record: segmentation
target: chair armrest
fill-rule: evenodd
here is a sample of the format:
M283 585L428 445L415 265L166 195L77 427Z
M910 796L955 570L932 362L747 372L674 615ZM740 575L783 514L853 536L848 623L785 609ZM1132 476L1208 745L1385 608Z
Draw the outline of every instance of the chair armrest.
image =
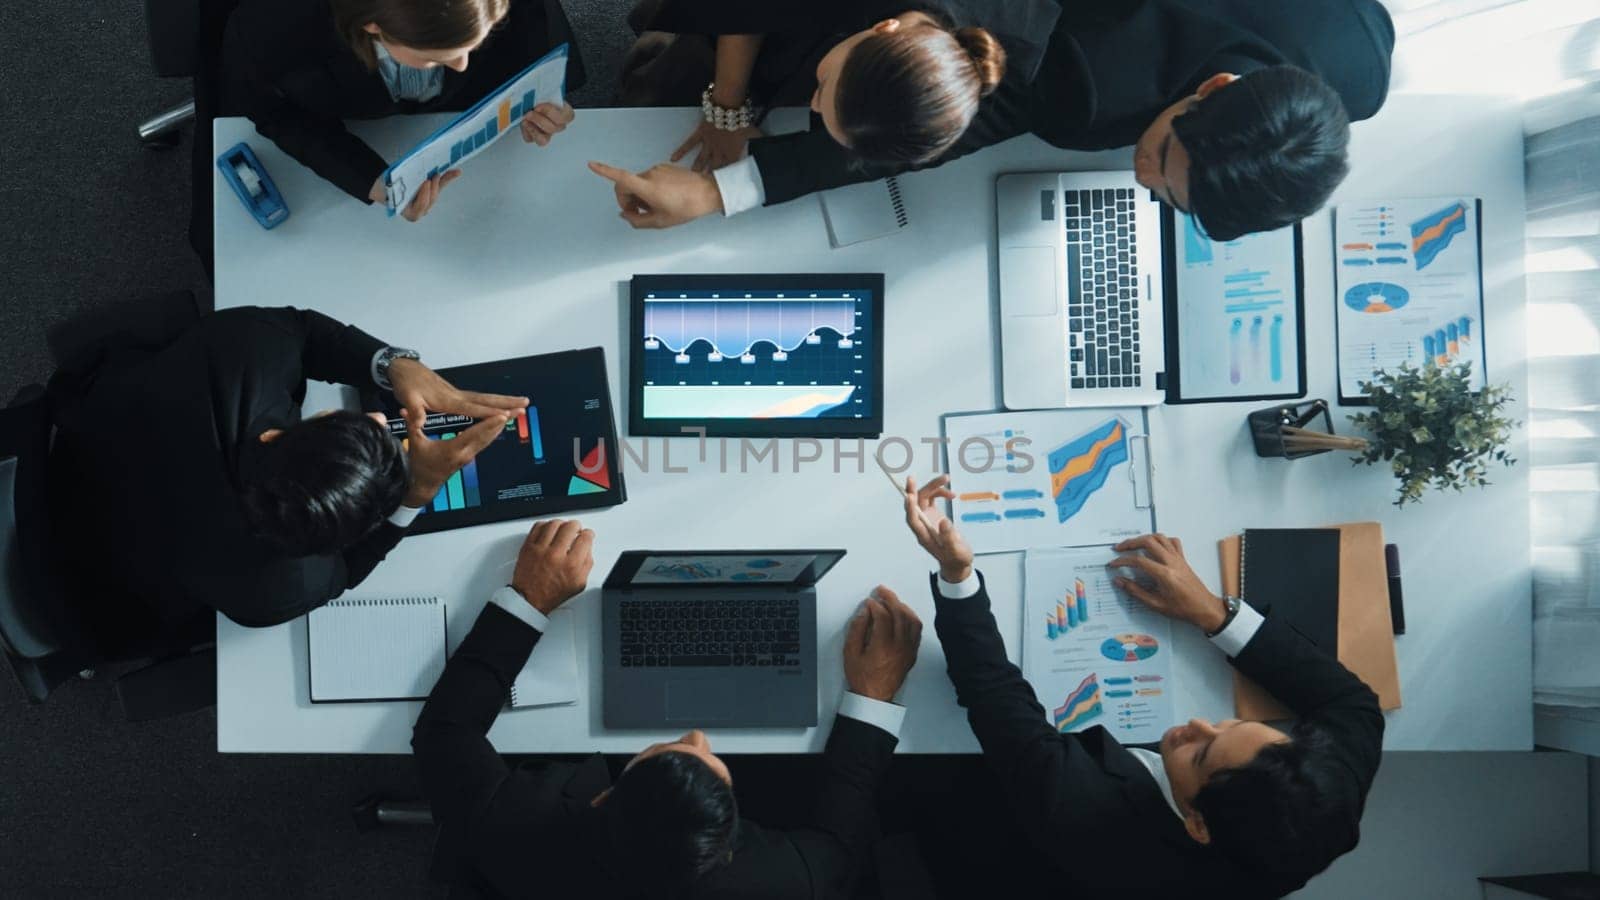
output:
M139 722L179 715L216 705L217 682L216 675L216 649L213 645L178 656L162 659L123 675L116 680L115 689L127 721Z

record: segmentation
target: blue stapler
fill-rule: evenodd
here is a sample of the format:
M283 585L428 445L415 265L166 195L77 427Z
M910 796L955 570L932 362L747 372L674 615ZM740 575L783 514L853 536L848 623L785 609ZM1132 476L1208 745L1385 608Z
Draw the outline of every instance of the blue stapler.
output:
M228 149L217 157L217 165L223 176L245 207L265 230L273 228L288 218L290 212L276 186L248 144L241 142Z

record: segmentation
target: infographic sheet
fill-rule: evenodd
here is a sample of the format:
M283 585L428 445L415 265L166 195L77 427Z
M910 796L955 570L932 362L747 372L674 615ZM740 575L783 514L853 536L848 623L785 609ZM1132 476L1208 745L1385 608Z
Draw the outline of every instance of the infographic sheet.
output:
M1171 622L1113 586L1107 564L1117 555L1108 547L1031 550L1026 554L1023 670L1050 722L1060 733L1072 732L1103 725L1121 743L1154 743L1175 723L1172 699Z
M384 172L388 215L393 216L408 205L418 188L431 177L457 167L508 132L519 131L522 116L540 103L563 104L568 45L562 44L417 145Z
M1006 552L1038 547L1108 544L1155 530L1148 464L1148 441L1143 410L1136 407L945 416L947 468L955 494L951 514L977 554Z
M1299 395L1302 383L1300 368L1301 305L1298 288L1298 259L1294 226L1223 242L1211 241L1189 215L1177 214L1174 221L1179 233L1176 248L1179 383L1184 400L1261 398Z
M1471 197L1389 200L1342 205L1334 211L1335 273L1340 399L1362 399L1359 383L1381 370L1394 370L1404 363L1416 367L1472 362L1471 389L1480 390L1485 382L1479 220L1480 204Z

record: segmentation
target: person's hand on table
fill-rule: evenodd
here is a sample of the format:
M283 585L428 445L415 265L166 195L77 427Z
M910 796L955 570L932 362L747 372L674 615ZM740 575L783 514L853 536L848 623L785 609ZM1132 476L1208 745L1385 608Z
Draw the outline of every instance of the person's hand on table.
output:
M423 183L401 214L407 221L416 222L431 210L443 188L461 175L461 170L457 169L434 176ZM369 198L372 202L386 204L387 198L386 187L381 176L374 183L369 193Z
M470 428L447 440L428 439L423 430L427 414L403 407L401 412L407 426L408 440L408 453L411 481L403 503L410 507L422 507L431 501L448 479L499 436L508 421L507 413L500 412L483 418Z
M670 162L676 163L697 147L701 150L692 164L692 171L706 173L738 161L746 155L748 140L761 136L761 129L751 126L732 132L717 128L712 124L702 120L692 134L676 150L670 157Z
M723 210L721 193L713 176L678 166L659 164L638 174L597 162L589 162L590 170L612 182L621 217L635 228L669 228Z
M418 360L401 358L393 361L388 372L395 397L401 407L419 416L424 415L429 411L469 416L476 418L521 412L529 405L529 398L484 393L460 390Z
M892 701L915 662L920 644L922 624L915 612L890 589L880 585L873 591L850 621L844 646L844 671L849 691L868 698L888 702Z
M559 106L549 103L540 103L521 118L521 133L524 141L543 147L547 146L555 135L564 130L575 119L575 111L570 105L564 104Z
M595 532L582 527L578 520L545 520L534 524L521 546L510 585L534 608L547 615L584 590L594 563L592 553Z
M971 576L974 555L966 540L937 503L941 500L953 499L954 494L949 488L949 475L940 475L919 490L914 478L908 477L903 490L906 522L919 544L938 562L941 576L947 583L958 584Z
M1107 565L1110 569L1132 569L1143 576L1142 581L1116 574L1113 579L1115 585L1150 608L1170 618L1191 623L1210 634L1221 628L1226 617L1225 602L1205 586L1184 557L1181 540L1160 534L1150 534L1120 542L1112 549L1121 554Z

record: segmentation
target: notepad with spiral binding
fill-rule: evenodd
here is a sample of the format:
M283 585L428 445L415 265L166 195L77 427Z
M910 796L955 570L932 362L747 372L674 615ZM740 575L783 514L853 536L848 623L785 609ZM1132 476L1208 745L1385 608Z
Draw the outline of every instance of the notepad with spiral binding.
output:
M447 630L444 603L435 597L337 599L307 614L309 682L312 703L425 699L443 672L447 654Z
M845 186L823 192L820 196L831 245L839 248L891 234L908 226L909 219L897 177L891 176L882 180Z
M510 701L513 708L571 705L577 701L578 670L576 652L574 613L570 610L557 610L549 616L549 624L523 668L514 680L510 690Z

